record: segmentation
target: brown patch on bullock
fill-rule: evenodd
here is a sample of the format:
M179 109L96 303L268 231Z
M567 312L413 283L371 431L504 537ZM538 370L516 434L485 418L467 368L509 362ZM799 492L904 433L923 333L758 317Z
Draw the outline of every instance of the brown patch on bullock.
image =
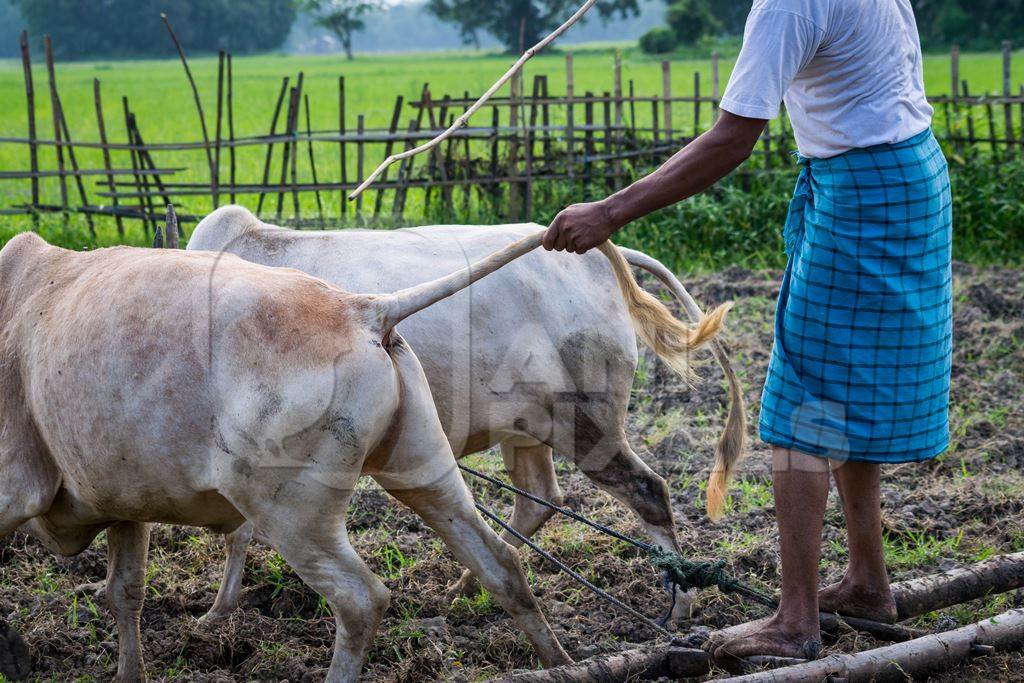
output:
M292 280L282 287L265 287L253 306L253 311L242 323L242 330L250 339L249 344L274 354L281 354L313 363L335 362L338 357L350 350L363 327L362 310L355 298L316 280L305 279L297 281Z

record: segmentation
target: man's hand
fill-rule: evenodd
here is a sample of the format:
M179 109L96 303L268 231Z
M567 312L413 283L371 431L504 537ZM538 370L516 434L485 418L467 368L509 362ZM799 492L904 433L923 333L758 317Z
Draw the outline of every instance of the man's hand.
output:
M719 118L713 127L674 155L654 172L601 201L570 206L557 215L550 225L543 241L544 249L572 252L582 254L604 242L616 231L632 221L689 197L707 188L740 165L750 154L766 124L765 120L740 117L721 109Z
M551 223L543 241L544 248L548 250L565 251L582 254L606 241L612 234L622 226L614 221L605 201L572 205L561 211Z

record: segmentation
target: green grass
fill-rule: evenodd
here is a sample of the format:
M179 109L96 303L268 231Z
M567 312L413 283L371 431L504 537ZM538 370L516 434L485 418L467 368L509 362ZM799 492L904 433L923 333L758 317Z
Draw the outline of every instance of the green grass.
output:
M235 124L237 136L266 134L282 76L303 71L311 103L313 129L337 130L337 78L345 75L349 126L361 112L370 127L386 127L397 94L414 100L427 82L436 98L443 94L480 93L507 68L511 58L498 52L458 52L364 56L350 63L336 56L252 56L235 59ZM774 173L736 175L707 193L631 225L617 238L625 245L641 248L668 262L678 272L737 263L753 267L781 265L784 261L779 236L795 173L790 169ZM72 135L77 141L98 139L91 80L99 77L103 84L107 126L111 141L125 141L120 96L127 95L147 142L200 140L198 121L181 64L175 60L58 63L57 76ZM1024 207L1018 199L1024 192L1024 164L1015 162L999 165L953 157L957 257L980 262L1017 262L1024 247ZM128 235L120 236L108 220L98 220L97 236L88 235L83 218L75 215L66 227L58 217L46 216L37 226L29 217L4 217L0 222L0 246L16 232L36 228L46 240L75 249L124 243L146 245L150 239L130 220ZM0 59L0 136L25 136L26 114L20 62ZM611 90L614 45L575 47L575 92ZM495 223L505 219L474 197L467 212L444 216L423 211L421 192L411 192L405 218L381 226L430 222ZM640 96L661 93L661 60L623 44L623 76ZM995 53L963 54L960 73L977 93L1001 87L1000 56ZM545 222L567 203L601 197L605 190L595 184L587 197L580 187L562 184L536 192L534 220ZM710 92L710 60L693 50L672 57L672 90L676 95L693 92L693 72L700 72L703 92ZM208 184L210 174L202 151L154 153L160 167L187 167L174 181ZM216 58L206 56L192 59L212 137L215 106ZM536 57L526 68L527 83L535 74L547 74L553 95L565 92L564 53L553 52ZM938 54L925 56L926 87L931 95L948 92L949 55ZM53 136L45 71L37 61L35 70L38 131L47 139ZM254 147L238 150L239 182L258 181L262 173L263 149ZM323 143L315 147L320 180L340 177L337 145ZM27 169L28 155L25 147L0 143L0 170ZM28 201L28 182L1 180L0 207ZM177 197L179 211L203 215L213 207L208 196ZM673 128L692 130L693 107L677 105L673 109ZM727 42L722 49L721 84L727 83L736 46ZM340 214L340 194L332 192L321 195L328 216ZM78 150L81 165L98 168L103 164L97 151ZM58 185L55 179L42 180L44 200L56 202ZM300 150L299 182L311 181L305 150ZM309 192L302 197L303 215L312 216L316 198ZM56 168L53 151L41 148L41 167ZM641 126L650 120L650 106L637 106L636 117ZM1013 83L1024 79L1024 59L1015 58ZM378 162L382 150L369 149L365 172ZM355 153L349 149L348 179L356 178ZM254 207L257 197L243 194L238 202ZM128 166L127 156L115 153L115 165ZM87 186L95 202L96 178L88 178ZM700 125L707 127L711 111L705 106ZM391 195L385 197L384 214L390 213ZM414 111L407 107L403 115L403 127ZM370 191L365 205L371 208L376 195ZM74 202L78 202L73 182L68 187ZM561 112L552 111L556 125Z
M934 565L943 557L953 555L958 549L963 539L963 531L954 536L942 537L934 536L922 531L911 531L903 533L886 532L883 537L886 565L893 569L921 568Z

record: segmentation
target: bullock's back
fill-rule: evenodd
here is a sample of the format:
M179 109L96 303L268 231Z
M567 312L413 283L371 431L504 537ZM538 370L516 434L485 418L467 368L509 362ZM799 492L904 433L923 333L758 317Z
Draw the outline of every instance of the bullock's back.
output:
M80 254L49 246L39 242L3 255L0 266L22 279L3 283L21 298L9 305L2 332L7 351L13 350L25 384L24 401L48 447L64 472L80 471L82 456L96 456L115 469L106 473L110 482L121 482L126 473L115 467L137 468L139 507L146 507L145 468L160 468L162 485L175 480L192 485L209 471L203 459L217 437L218 423L244 405L255 416L264 404L315 414L325 401L337 391L337 369L350 353L371 349L358 300L300 272L262 268L228 255L119 247ZM104 487L95 462L87 475L93 486ZM15 254L24 261L13 268L9 257ZM273 416L265 410L257 419L267 423ZM97 443L114 452L94 453ZM282 405L283 398L295 397L294 405Z

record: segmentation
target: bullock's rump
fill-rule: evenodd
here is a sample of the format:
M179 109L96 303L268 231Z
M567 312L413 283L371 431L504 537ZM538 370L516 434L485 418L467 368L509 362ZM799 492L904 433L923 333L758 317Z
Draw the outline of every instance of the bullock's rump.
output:
M772 444L830 458L879 463L918 461L936 456L948 447L948 401L951 363L951 197L945 159L930 130L903 142L852 151L830 159L805 159L786 227L788 263L778 304L774 345L762 401L760 431L762 438Z

